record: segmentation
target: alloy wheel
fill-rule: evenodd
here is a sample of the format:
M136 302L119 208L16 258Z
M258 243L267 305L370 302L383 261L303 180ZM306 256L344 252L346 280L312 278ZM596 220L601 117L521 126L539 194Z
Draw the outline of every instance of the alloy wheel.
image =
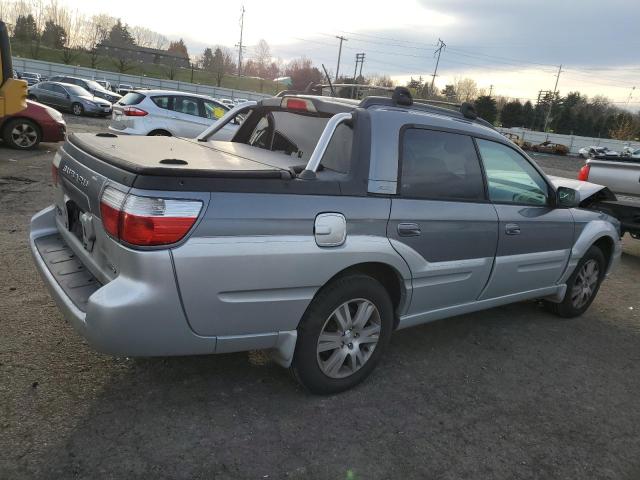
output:
M37 142L38 135L34 127L27 123L17 123L11 132L11 136L14 143L18 146L22 148L29 148L34 146Z
M358 298L343 303L331 313L325 322L318 339L317 346L317 360L322 372L330 378L344 378L353 374L364 366L371 357L380 338L381 326L381 317L377 307L369 300Z
M597 261L593 259L589 259L582 267L576 277L574 285L572 289L571 297L573 306L578 309L582 308L590 300L594 293L598 284L600 269Z

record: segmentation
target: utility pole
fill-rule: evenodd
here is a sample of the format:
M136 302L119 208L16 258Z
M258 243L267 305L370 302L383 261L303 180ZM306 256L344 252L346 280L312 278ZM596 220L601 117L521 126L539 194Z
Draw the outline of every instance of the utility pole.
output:
M489 97L493 96L492 95L493 87L492 83L490 86Z
M437 71L439 63L440 56L442 51L446 46L446 45L439 37L437 45L439 47L435 50L434 55L435 57L437 54L437 59L433 75L432 76L432 80L430 90L430 94L433 94L434 84L435 79L437 75Z
M362 65L364 61L365 54L363 53L356 53L356 60L354 70L353 82L355 86L356 85L358 84L358 78L357 76L358 66L360 63L360 74L361 76L362 69ZM352 98L356 98L356 89L354 86L352 89Z
M562 65L560 65L556 76L556 80L548 111L545 120L544 124L543 131L546 132L554 100L555 100L555 96L557 89L559 78L562 71Z
M337 82L339 74L340 63L342 46L343 41L348 41L348 39L343 36L336 36L336 38L340 40L338 56L338 57L335 80Z
M362 70L365 58L365 53L361 53L360 62L359 77L363 76L362 75Z
M239 77L241 76L242 56L243 49L245 48L243 45L243 25L245 10L244 6L242 6L240 22L240 38L239 42L236 46L238 47L238 57L237 76Z

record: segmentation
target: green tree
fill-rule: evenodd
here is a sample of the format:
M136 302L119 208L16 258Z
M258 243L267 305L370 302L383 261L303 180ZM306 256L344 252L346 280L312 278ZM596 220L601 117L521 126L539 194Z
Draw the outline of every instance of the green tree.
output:
M130 47L136 44L133 37L129 31L127 24L123 25L120 19L118 19L109 32L107 39L110 43L117 46Z
M487 95L479 96L475 101L475 108L478 115L480 117L492 124L496 121L498 112L495 99Z
M67 41L67 34L64 28L56 23L52 20L47 20L45 24L44 30L42 34L42 43L47 46L58 49L62 49L65 45Z
M534 109L532 104L529 100L524 103L522 110L522 126L529 128L533 128L535 120L535 114Z
M215 77L217 86L221 86L221 83L225 75L231 73L235 67L230 52L224 47L217 46L214 51L212 63L211 67Z
M188 51L186 45L181 37L178 41L170 42L169 46L167 50L167 51L183 57L188 57Z
M523 106L519 100L514 100L506 103L502 109L500 113L500 120L503 126L508 128L518 126L524 126L523 115Z
M201 63L201 68L208 71L212 71L213 70L214 60L214 56L213 52L211 48L207 47L203 52L200 63Z
M442 88L442 94L447 100L448 101L452 102L456 102L457 98L457 97L456 91L454 85L450 84L447 84L443 90Z
M37 26L34 18L32 14L28 14L27 16L21 16L23 15L17 17L14 29L13 38L19 41L28 42L36 40L39 38Z

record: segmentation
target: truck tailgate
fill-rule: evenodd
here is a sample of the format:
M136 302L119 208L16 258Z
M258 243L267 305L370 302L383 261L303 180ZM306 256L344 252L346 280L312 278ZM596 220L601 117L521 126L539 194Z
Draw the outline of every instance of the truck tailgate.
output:
M619 159L621 160L590 160L586 163L589 165L589 174L588 181L606 186L616 194L620 194L640 197L640 162L631 160Z

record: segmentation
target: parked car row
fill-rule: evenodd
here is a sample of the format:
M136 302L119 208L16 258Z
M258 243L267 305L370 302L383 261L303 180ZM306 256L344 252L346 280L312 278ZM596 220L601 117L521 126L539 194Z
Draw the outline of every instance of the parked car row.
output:
M61 110L73 113L75 115L82 115L87 114L99 116L107 116L111 114L112 110L112 105L109 101L96 96L81 86L69 83L49 81L51 82L41 82L28 88L28 98Z

